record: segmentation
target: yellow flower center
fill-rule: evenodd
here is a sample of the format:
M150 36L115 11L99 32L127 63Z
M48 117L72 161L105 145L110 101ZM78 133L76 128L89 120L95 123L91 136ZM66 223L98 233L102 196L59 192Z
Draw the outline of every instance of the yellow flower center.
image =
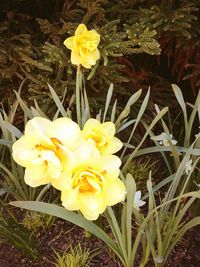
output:
M53 143L55 146L62 145L61 141L56 138L52 137L53 138L50 138Z
M44 156L44 161L42 162L46 165L44 166L48 166L48 162L49 163L47 159L45 159L44 155L47 155L43 153L46 151L50 151L53 152L56 157L60 160L61 160L61 158L59 154L61 147L60 149L59 145L62 145L61 141L56 138L53 137L49 139L52 141L52 145L48 144L49 145L45 144L46 145L42 144L38 144L34 147L40 152L39 154L39 158L43 158Z
M92 130L89 134L87 138L89 139L90 138L95 142L98 149L100 150L104 147L108 145L108 138L101 132L103 131L99 131L96 129L94 130Z
M88 170L81 170L76 172L73 176L73 189L78 188L79 192L82 193L93 193L97 194L101 192L105 185L105 180L104 176L106 172L99 172L94 170L90 168L86 169Z
M84 36L83 35L75 37L74 44L75 42L75 46L80 48L84 51L87 52L87 50L92 51L96 50L98 45L98 42L95 40L91 40L91 37L89 36Z
M57 150L59 149L59 145L63 145L62 144L58 139L53 137L54 138L50 138L50 140L51 140L53 144L52 145L48 145L38 144L35 146L36 149L41 151L44 150L50 150L56 153L56 149Z
M88 49L90 51L94 51L97 47L97 42L95 41L90 41L86 40L88 39L84 40L85 39L84 37L83 42L82 47Z

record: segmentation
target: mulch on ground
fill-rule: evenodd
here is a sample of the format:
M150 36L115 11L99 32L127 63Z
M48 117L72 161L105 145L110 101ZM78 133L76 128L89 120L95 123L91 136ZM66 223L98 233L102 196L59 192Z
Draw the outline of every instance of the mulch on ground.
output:
M99 247L100 253L91 260L89 266L94 267L122 267L120 262L102 241L93 236L89 237L86 237L86 232L80 228L62 220L57 219L53 225L47 230L42 229L38 232L37 237L41 258L38 262L34 262L27 257L23 255L21 251L10 244L7 244L4 240L0 240L0 267L55 267L54 260L54 254L53 250L58 251L66 251L70 242L75 246L80 242L82 246L85 246L91 250L98 249ZM187 233L176 247L170 256L165 267L200 267L200 256L199 252L200 242L200 227L195 227ZM145 267L154 267L154 264L150 262ZM135 267L137 267L136 263Z

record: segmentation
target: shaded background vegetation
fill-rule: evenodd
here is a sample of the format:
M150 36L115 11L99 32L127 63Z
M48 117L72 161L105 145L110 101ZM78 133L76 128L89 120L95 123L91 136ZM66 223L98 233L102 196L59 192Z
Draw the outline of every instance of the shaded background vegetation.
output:
M68 37L74 34L75 29L81 22L86 24L89 29L95 28L101 35L101 40L99 48L101 53L101 58L91 70L84 70L87 90L90 97L91 106L99 109L104 104L106 93L111 82L114 83L115 95L119 100L118 109L137 90L142 88L144 93L150 85L151 89L151 101L148 109L153 112L153 103L173 109L171 121L175 120L179 112L171 87L171 83L176 83L182 90L186 101L193 103L199 89L200 81L200 31L199 10L200 4L199 0L159 0L121 0L39 0L35 1L23 0L9 0L0 2L0 32L1 36L0 43L0 98L6 108L7 102L12 103L15 98L12 90L18 90L20 84L24 81L22 96L29 104L34 98L43 106L43 110L50 111L52 102L47 84L48 82L62 99L66 88L68 92L66 99L67 105L75 87L76 66L70 64L70 51L63 45L63 41ZM182 135L181 126L176 119L178 134ZM139 101L137 106L133 107L133 113L140 105ZM178 139L182 137L174 136Z
M172 82L177 83L182 88L188 100L192 100L198 92L200 69L199 61L200 57L199 48L200 44L199 37L200 33L199 10L200 4L198 0L183 1L167 0L158 1L130 0L115 1L101 0L80 0L76 1L62 0L39 0L35 1L19 0L9 0L0 2L0 13L1 17L0 30L1 35L0 46L0 94L2 99L7 99L13 89L17 90L23 79L27 78L26 82L30 96L47 102L49 93L47 87L47 81L62 95L65 87L72 91L74 86L75 68L70 63L70 52L63 46L63 42L68 36L73 34L75 29L79 23L83 22L90 28L95 28L101 35L100 49L101 53L101 59L91 72L87 71L86 77L90 79L87 83L88 91L95 93L94 102L102 100L102 91L106 91L112 81L115 85L116 92L128 96L141 87L146 88L151 85L153 95L162 102L169 100L170 91L169 86Z

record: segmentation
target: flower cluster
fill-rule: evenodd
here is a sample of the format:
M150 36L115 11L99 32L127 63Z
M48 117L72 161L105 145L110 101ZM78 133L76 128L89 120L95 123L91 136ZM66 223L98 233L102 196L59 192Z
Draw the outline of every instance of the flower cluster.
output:
M101 123L95 119L89 119L81 131L77 123L68 118L59 118L53 121L40 117L36 117L27 122L23 136L13 144L13 157L16 162L25 168L25 182L30 186L34 187L50 183L56 188L61 191L61 198L63 206L69 210L80 210L85 217L89 220L96 220L100 214L104 212L107 206L113 205L124 200L126 192L125 187L121 180L118 178L120 170L121 161L114 153L121 149L122 145L121 141L115 137L115 125L111 122L107 122Z

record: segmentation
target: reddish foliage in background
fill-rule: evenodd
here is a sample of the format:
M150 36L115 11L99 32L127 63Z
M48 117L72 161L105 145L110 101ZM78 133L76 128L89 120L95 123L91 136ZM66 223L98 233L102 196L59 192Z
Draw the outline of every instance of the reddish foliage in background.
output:
M168 68L170 69L172 74L176 79L177 83L179 83L183 80L189 79L189 82L193 92L194 97L195 96L197 92L197 88L199 84L198 82L200 79L200 45L198 44L196 45L192 39L189 43L187 41L187 46L183 46L183 43L180 43L180 40L173 38L171 38L168 33L168 35L162 37L159 42L160 42L162 54L159 57L159 59L164 55L168 56L167 57ZM189 75L188 73L189 67L191 73ZM191 71L191 67L192 67L192 71Z

